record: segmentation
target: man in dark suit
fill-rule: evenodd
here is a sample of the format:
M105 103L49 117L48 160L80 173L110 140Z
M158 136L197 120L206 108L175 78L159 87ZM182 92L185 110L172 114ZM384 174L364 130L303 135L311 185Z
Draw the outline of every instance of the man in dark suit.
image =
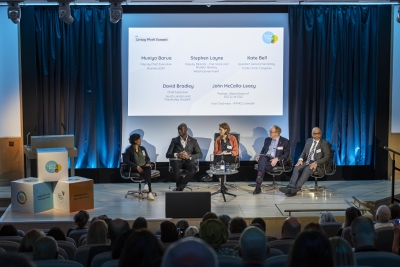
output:
M322 138L322 132L320 128L316 127L312 131L313 138L309 138L306 142L305 146L295 167L291 178L289 184L285 187L281 187L279 190L284 193L288 196L295 196L299 190L300 191L302 186L312 174L315 170L320 176L324 175L324 171L323 164L327 162L331 159L331 146L329 142Z
M252 194L261 194L261 186L265 173L266 172L273 169L277 165L287 164L290 156L290 145L289 140L285 138L280 136L281 130L279 126L275 125L270 128L269 133L270 136L265 139L264 145L259 156L255 159L258 163L258 172L256 180L256 187Z
M172 139L166 155L167 158L171 159L171 166L173 170L173 175L176 181L176 187L175 191L183 191L183 190L190 179L195 175L197 166L197 162L200 157L201 159L203 155L199 146L196 139L195 139L187 135L187 126L184 122L178 126L178 130L179 136ZM180 169L187 169L187 174L183 180L180 174Z

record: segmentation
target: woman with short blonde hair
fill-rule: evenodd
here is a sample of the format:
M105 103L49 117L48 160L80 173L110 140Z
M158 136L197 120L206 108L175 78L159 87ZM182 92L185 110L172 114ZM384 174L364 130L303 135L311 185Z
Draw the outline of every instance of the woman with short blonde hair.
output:
M107 237L108 227L106 223L102 220L97 220L90 224L90 225L87 236L87 245L92 244L109 244L109 241Z

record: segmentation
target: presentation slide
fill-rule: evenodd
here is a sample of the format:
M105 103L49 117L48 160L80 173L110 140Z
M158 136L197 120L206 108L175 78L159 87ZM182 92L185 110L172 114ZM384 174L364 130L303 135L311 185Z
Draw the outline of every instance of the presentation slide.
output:
M129 29L128 72L128 116L260 116L283 115L283 79L284 27L230 28L133 28ZM149 108L151 105L158 108Z

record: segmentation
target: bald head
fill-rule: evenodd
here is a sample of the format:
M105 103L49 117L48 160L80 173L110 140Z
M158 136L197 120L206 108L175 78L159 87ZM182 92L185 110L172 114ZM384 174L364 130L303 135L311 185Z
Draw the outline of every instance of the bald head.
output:
M243 264L264 264L266 256L268 242L265 234L260 228L253 226L248 226L242 233L240 237L240 249L239 253L240 253L243 260Z
M181 240L170 245L167 249L163 257L161 267L201 267L205 266L212 267L218 267L218 261L216 253L207 243L202 240L198 238L189 237L181 239Z
M378 221L380 223L388 223L391 217L391 212L388 206L384 205L383 205L379 207L376 213L376 221Z
M128 222L122 219L118 218L117 219L113 219L108 225L108 234L107 232L108 237L111 241L111 243L115 242L115 241L121 234L130 229L129 224Z
M282 230L281 237L284 238L288 238L292 239L296 238L296 237L301 230L301 224L297 218L295 217L290 217L286 219L282 226Z
M353 244L355 248L356 249L363 246L374 246L375 240L375 231L373 223L371 219L366 217L358 217L352 222L351 227L352 238Z
M322 132L320 128L318 127L314 127L312 130L312 135L313 139L318 140L320 140L322 136Z

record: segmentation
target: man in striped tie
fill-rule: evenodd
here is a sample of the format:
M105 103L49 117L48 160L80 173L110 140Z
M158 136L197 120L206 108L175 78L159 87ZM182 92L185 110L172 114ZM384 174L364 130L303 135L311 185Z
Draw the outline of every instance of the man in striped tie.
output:
M302 186L312 174L315 170L320 175L324 175L324 169L320 166L324 163L330 160L331 154L331 146L329 142L322 138L322 132L320 128L316 127L312 131L312 137L307 140L304 148L297 163L294 168L292 176L289 183L286 187L281 187L279 190L289 197L294 196L300 191Z

